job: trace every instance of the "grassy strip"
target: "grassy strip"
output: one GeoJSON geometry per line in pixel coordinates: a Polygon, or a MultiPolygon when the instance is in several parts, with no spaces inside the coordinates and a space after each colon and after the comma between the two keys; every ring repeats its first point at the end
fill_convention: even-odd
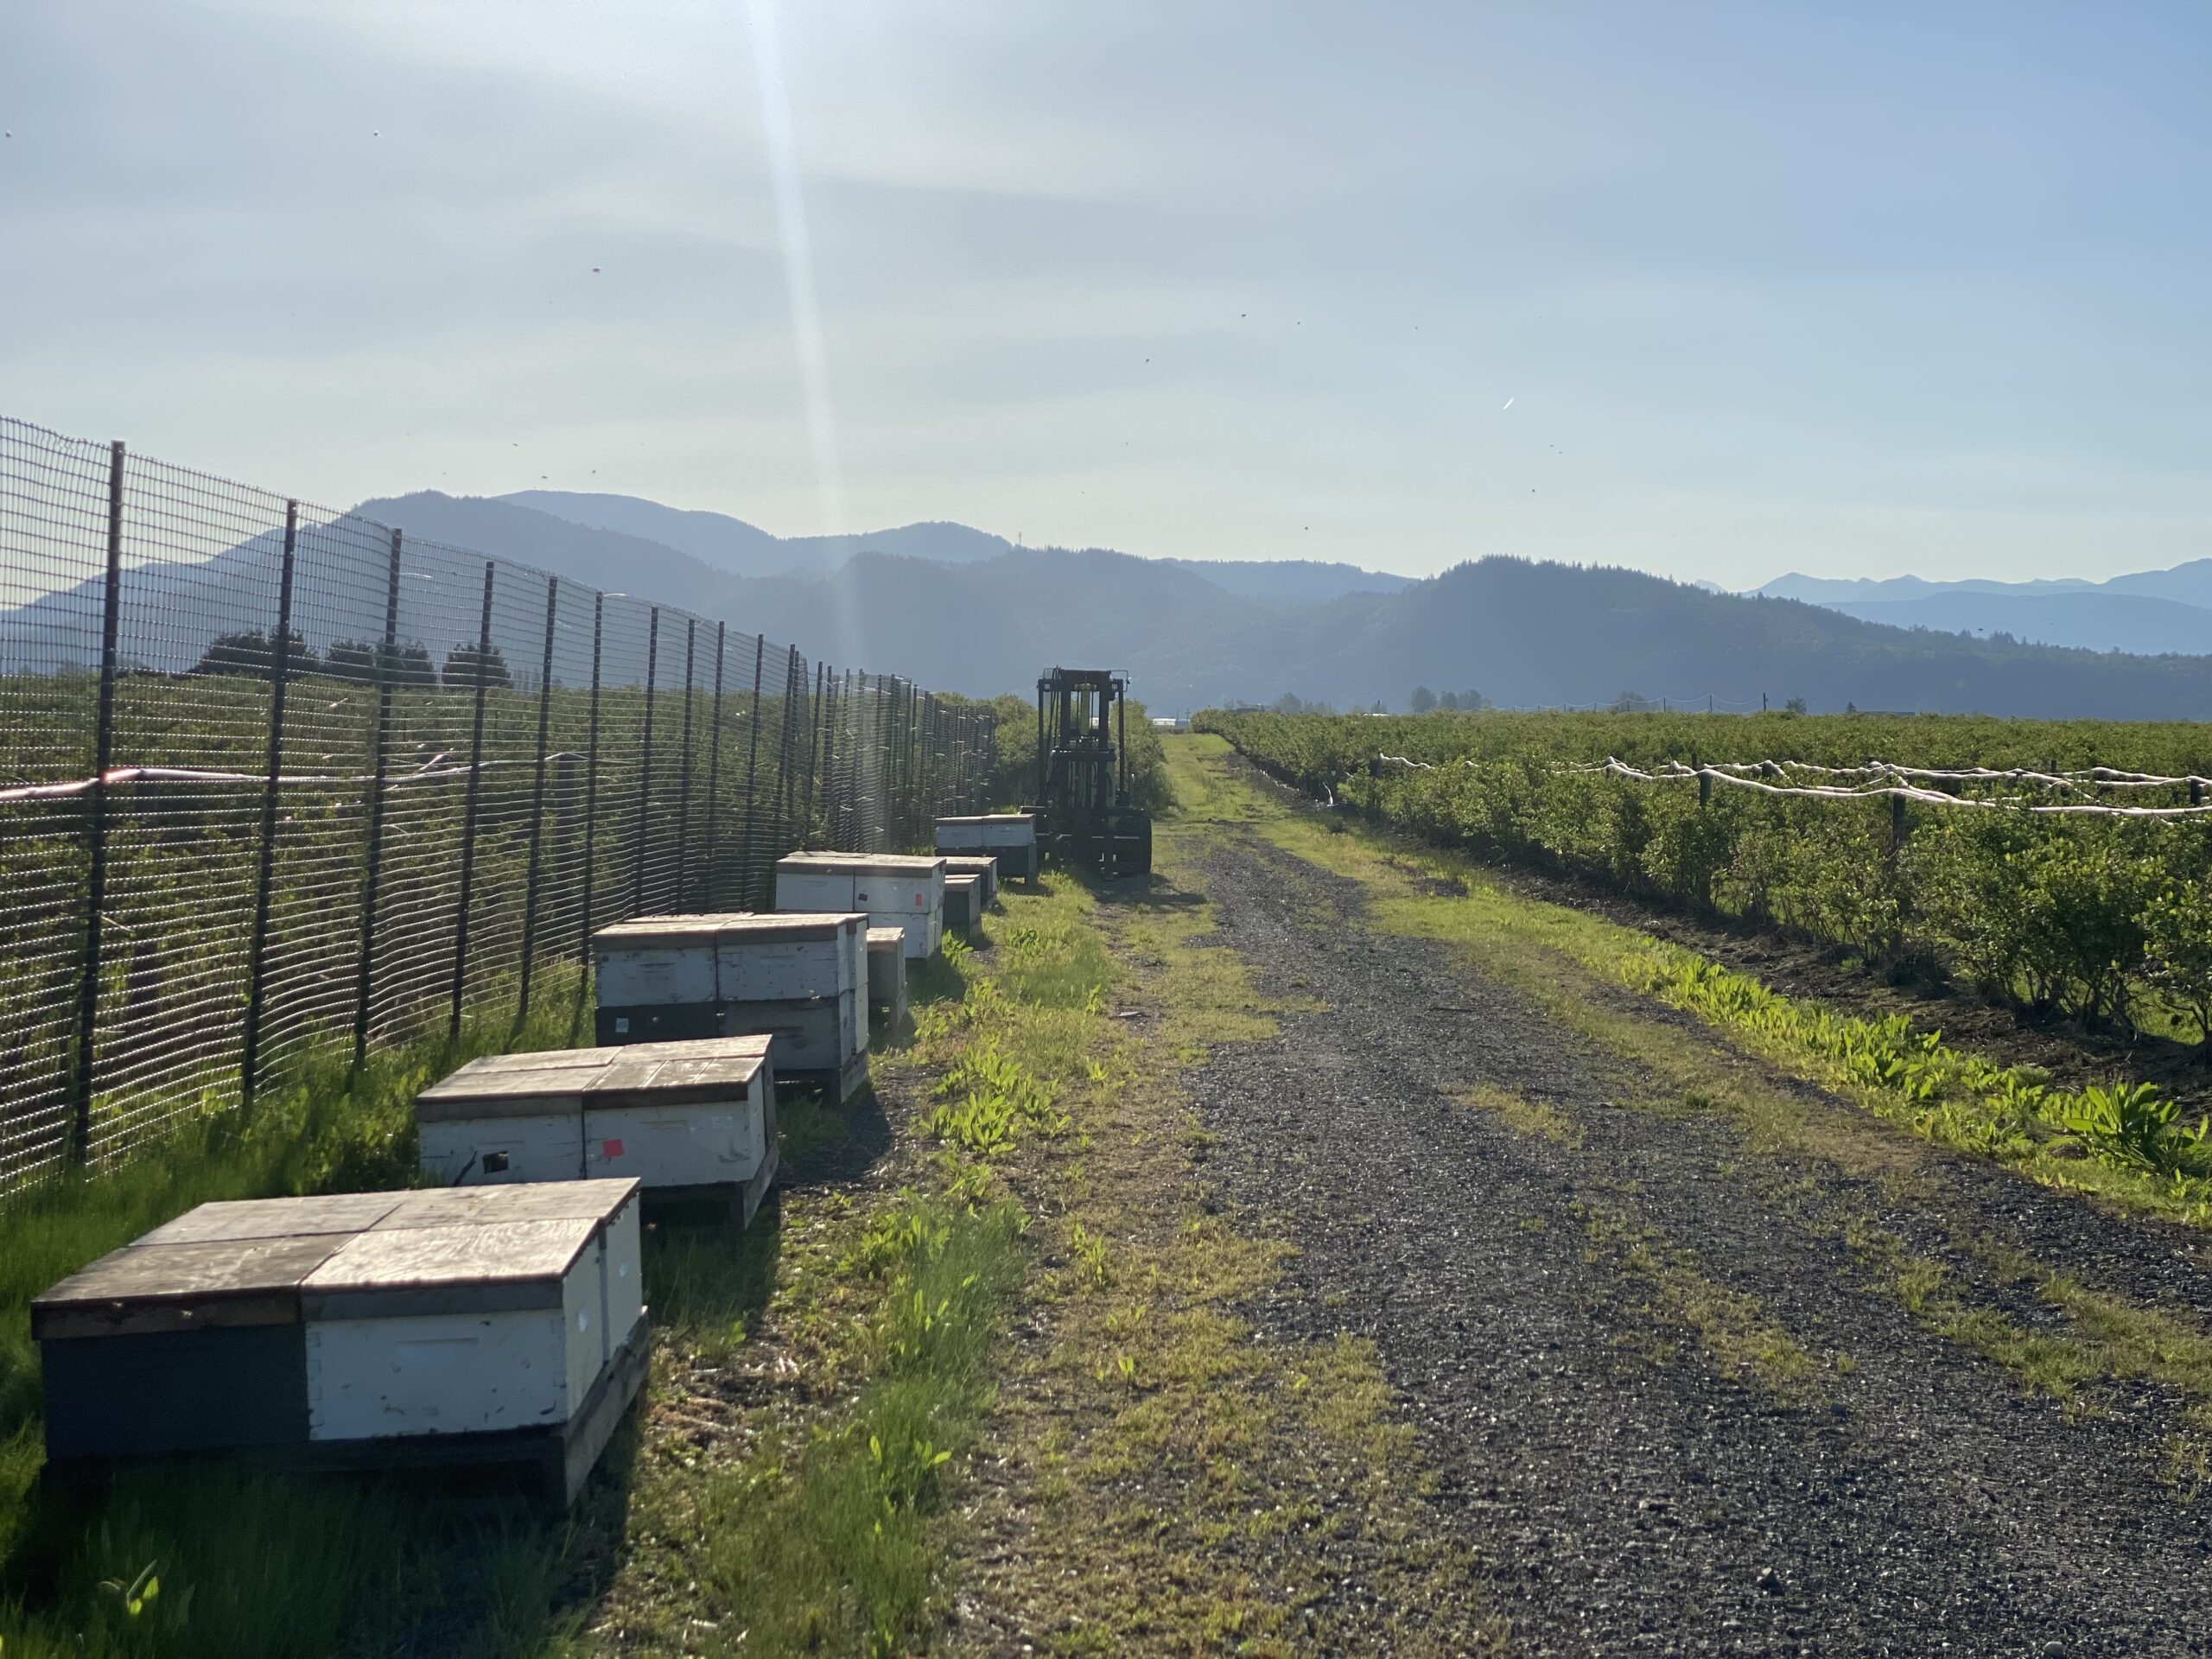
{"type": "MultiPolygon", "coordinates": [[[[1505,888],[1469,858],[1448,849],[1391,848],[1337,821],[1294,811],[1248,785],[1243,817],[1282,849],[1362,881],[1369,888],[1378,929],[1475,948],[1493,963],[1509,953],[1556,952],[1615,985],[1692,1014],[1747,1052],[1845,1097],[1936,1144],[1989,1157],[2049,1186],[2084,1191],[2138,1213],[2212,1225],[2212,1173],[2204,1173],[2201,1132],[2178,1121],[2169,1103],[2125,1084],[2075,1092],[2050,1090],[2031,1070],[2005,1067],[1943,1045],[1940,1033],[1916,1033],[1903,1016],[1876,1021],[1844,1016],[1774,990],[1681,947],[1582,912],[1528,899],[1505,888]],[[1455,896],[1446,902],[1408,877],[1448,882],[1455,896]]],[[[1201,735],[1179,741],[1171,752],[1178,773],[1220,771],[1226,741],[1201,735]]]]}
{"type": "Polygon", "coordinates": [[[42,1505],[35,1484],[43,1459],[38,1360],[29,1334],[29,1302],[55,1280],[194,1205],[215,1199],[404,1186],[416,1179],[411,1101],[421,1087],[480,1053],[566,1046],[577,1027],[582,985],[575,973],[545,972],[530,1019],[518,1027],[510,1014],[474,1014],[452,1043],[442,1033],[374,1049],[359,1075],[329,1055],[310,1055],[281,1070],[249,1119],[229,1112],[187,1125],[158,1151],[88,1181],[52,1185],[8,1211],[0,1272],[0,1544],[8,1561],[10,1604],[0,1609],[0,1638],[7,1656],[137,1654],[246,1656],[346,1651],[426,1617],[444,1597],[430,1544],[449,1545],[481,1590],[480,1638],[499,1650],[535,1626],[550,1588],[551,1556],[528,1529],[423,1529],[408,1503],[385,1490],[289,1482],[214,1470],[130,1478],[89,1517],[42,1505]],[[136,1612],[124,1592],[143,1579],[136,1612]]]}
{"type": "Polygon", "coordinates": [[[1096,1004],[1105,957],[1097,934],[1072,919],[1077,894],[1009,893],[990,959],[951,944],[936,995],[918,1010],[913,1050],[878,1070],[914,1085],[933,1074],[932,1104],[917,1112],[887,1160],[906,1184],[852,1194],[788,1190],[782,1195],[779,1255],[752,1321],[732,1329],[720,1321],[730,1299],[712,1264],[693,1264],[668,1329],[619,1566],[591,1628],[574,1633],[556,1651],[597,1651],[609,1646],[708,1653],[899,1653],[928,1644],[944,1620],[950,1585],[944,1508],[967,1479],[993,1395],[1001,1332],[1013,1307],[1034,1289],[1030,1215],[1005,1174],[1039,1141],[1069,1134],[1059,1096],[1091,1080],[1107,1024],[1096,1004]]]}
{"type": "MultiPolygon", "coordinates": [[[[998,979],[1020,995],[1025,1037],[1008,1053],[1058,1057],[1032,1068],[1048,1088],[992,1171],[1032,1212],[1044,1271],[1029,1335],[1017,1344],[988,1433],[998,1454],[979,1474],[963,1540],[972,1613],[955,1630],[957,1650],[1054,1653],[1370,1650],[1379,1642],[1406,1653],[1488,1651],[1498,1638],[1471,1562],[1424,1507],[1424,1482],[1372,1345],[1345,1334],[1311,1343],[1254,1329],[1253,1309],[1291,1293],[1283,1271],[1292,1247],[1260,1218],[1223,1215],[1204,1184],[1214,1142],[1182,1098],[1177,1074],[1220,1045],[1265,1039],[1284,1009],[1265,1006],[1237,957],[1212,945],[1213,918],[1189,866],[1190,834],[1171,821],[1160,826],[1160,878],[1142,894],[1065,889],[1004,937],[998,979]]],[[[938,1124],[969,1172],[980,1155],[970,1115],[939,1113],[938,1124]]]]}

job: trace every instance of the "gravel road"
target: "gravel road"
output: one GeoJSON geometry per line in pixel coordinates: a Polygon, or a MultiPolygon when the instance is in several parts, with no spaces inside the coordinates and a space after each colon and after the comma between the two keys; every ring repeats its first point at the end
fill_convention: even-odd
{"type": "MultiPolygon", "coordinates": [[[[1993,1241],[2171,1307],[2212,1308],[2212,1287],[2194,1244],[2171,1229],[2133,1225],[1966,1160],[1929,1152],[1917,1198],[1856,1180],[1825,1162],[1747,1153],[1724,1119],[1630,1107],[1637,1079],[1536,1005],[1429,945],[1364,930],[1360,888],[1226,827],[1199,857],[1225,944],[1247,957],[1268,993],[1320,1001],[1266,1044],[1223,1052],[1193,1078],[1198,1109],[1219,1139],[1207,1172],[1224,1203],[1287,1217],[1300,1295],[1251,1310],[1262,1327],[1310,1339],[1343,1330],[1373,1339],[1442,1488],[1434,1503],[1481,1555],[1522,1654],[2151,1655],[2212,1652],[2212,1531],[2164,1477],[2178,1402],[2145,1383],[2103,1387],[2094,1412],[2067,1410],[1916,1319],[1838,1236],[1837,1216],[1870,1213],[1919,1253],[1960,1263],[1961,1237],[1993,1241]],[[1801,1388],[1743,1379],[1699,1333],[1700,1319],[1743,1321],[1748,1308],[1819,1362],[1801,1388]],[[1552,1107],[1573,1132],[1548,1138],[1452,1096],[1487,1084],[1552,1107]],[[1689,1272],[1662,1281],[1633,1265],[1639,1238],[1689,1272]]],[[[2031,1294],[1959,1273],[1961,1289],[2033,1330],[2056,1319],[2031,1294]]]]}

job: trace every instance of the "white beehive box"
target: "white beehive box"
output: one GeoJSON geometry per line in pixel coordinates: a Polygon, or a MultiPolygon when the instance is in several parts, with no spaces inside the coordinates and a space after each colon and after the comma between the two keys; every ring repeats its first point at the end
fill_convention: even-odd
{"type": "Polygon", "coordinates": [[[924,960],[938,953],[943,927],[944,865],[939,857],[800,851],[785,856],[776,865],[778,909],[785,912],[841,910],[865,912],[870,926],[896,926],[905,930],[906,956],[924,960]]]}
{"type": "Polygon", "coordinates": [[[610,1180],[440,1192],[385,1193],[207,1205],[56,1284],[32,1305],[45,1374],[49,1470],[62,1478],[135,1456],[227,1451],[324,1466],[454,1460],[528,1463],[539,1471],[549,1497],[571,1500],[644,1377],[645,1337],[636,1181],[610,1180]]]}
{"type": "Polygon", "coordinates": [[[830,1077],[841,1099],[864,1077],[867,1039],[865,914],[849,908],[840,912],[738,912],[653,918],[604,928],[594,935],[599,1040],[605,1045],[660,1041],[702,1035],[765,1034],[775,1039],[773,1062],[781,1075],[830,1077]]]}
{"type": "Polygon", "coordinates": [[[990,856],[945,855],[944,859],[948,879],[960,875],[977,876],[980,883],[982,911],[988,912],[996,901],[999,879],[998,861],[990,856]]]}
{"type": "Polygon", "coordinates": [[[472,1062],[417,1096],[416,1106],[422,1167],[445,1187],[635,1177],[657,1198],[706,1198],[720,1189],[747,1224],[772,1180],[777,1161],[774,1078],[769,1036],[747,1036],[488,1058],[472,1062]]]}
{"type": "Polygon", "coordinates": [[[903,930],[894,928],[870,928],[867,934],[868,992],[870,1006],[881,1015],[894,1032],[904,1021],[908,1007],[903,930]]]}
{"type": "Polygon", "coordinates": [[[971,939],[981,932],[982,922],[982,881],[974,874],[948,874],[945,880],[945,927],[971,939]]]}
{"type": "Polygon", "coordinates": [[[1039,870],[1035,815],[1029,813],[944,817],[935,820],[934,847],[940,854],[980,853],[995,858],[1005,878],[1034,880],[1039,870]]]}

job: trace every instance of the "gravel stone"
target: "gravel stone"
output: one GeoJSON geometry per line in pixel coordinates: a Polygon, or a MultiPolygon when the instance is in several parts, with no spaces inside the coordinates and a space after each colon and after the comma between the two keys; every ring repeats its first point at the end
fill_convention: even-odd
{"type": "Polygon", "coordinates": [[[1268,1339],[1371,1338],[1440,1487],[1431,1503],[1479,1554],[1521,1654],[2182,1655],[2205,1652],[2212,1629],[2212,1536],[2161,1474],[2179,1402],[2145,1383],[2103,1388],[2095,1414],[2061,1409],[1995,1364],[1919,1325],[1834,1236],[1839,1213],[1869,1213],[1918,1253],[1955,1266],[1956,1289],[2025,1325],[2058,1331],[2064,1322],[2026,1291],[1990,1287],[1960,1242],[1986,1236],[2133,1298],[2202,1316],[2212,1305],[2197,1241],[2171,1227],[2126,1221],[1971,1160],[1927,1152],[1936,1198],[1904,1198],[1811,1159],[1782,1161],[1746,1149],[1723,1119],[1624,1108],[1637,1080],[1538,1006],[1428,944],[1364,931],[1361,889],[1230,827],[1198,855],[1225,945],[1245,957],[1267,994],[1320,1001],[1265,1043],[1223,1050],[1193,1076],[1195,1103],[1217,1136],[1206,1175],[1230,1211],[1277,1217],[1300,1251],[1287,1270],[1298,1290],[1245,1310],[1268,1339]],[[1586,1232],[1586,1201],[1654,1229],[1814,1354],[1853,1361],[1800,1400],[1732,1378],[1649,1307],[1651,1287],[1586,1232]],[[1583,1129],[1580,1150],[1514,1129],[1448,1092],[1486,1082],[1553,1105],[1583,1129]]]}

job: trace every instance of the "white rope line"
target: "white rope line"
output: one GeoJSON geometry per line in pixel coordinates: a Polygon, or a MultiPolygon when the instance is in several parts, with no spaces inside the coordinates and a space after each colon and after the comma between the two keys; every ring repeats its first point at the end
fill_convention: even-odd
{"type": "Polygon", "coordinates": [[[1961,797],[1903,784],[1860,789],[1834,786],[1778,785],[1709,766],[1693,768],[1669,760],[1653,772],[1643,771],[1611,758],[1603,766],[1562,768],[1576,772],[1603,772],[1634,781],[1649,783],[1681,782],[1705,779],[1770,796],[1829,800],[1897,798],[1933,806],[2021,811],[2041,815],[2101,816],[2166,819],[2212,815],[2212,805],[2161,807],[2123,807],[2087,804],[2037,804],[2018,800],[1961,797]]]}
{"type": "MultiPolygon", "coordinates": [[[[162,783],[201,785],[268,785],[266,772],[227,772],[194,768],[150,766],[126,766],[110,769],[103,777],[110,787],[143,783],[162,783]]],[[[464,779],[475,772],[516,766],[536,766],[536,759],[483,761],[476,765],[440,766],[448,757],[442,753],[416,771],[385,779],[387,791],[411,785],[464,779]]],[[[64,800],[91,791],[97,779],[88,778],[0,789],[0,804],[64,800]]],[[[276,781],[280,788],[371,786],[377,781],[373,774],[280,774],[276,781]]],[[[547,754],[546,762],[585,759],[581,755],[563,753],[547,754]]]]}

